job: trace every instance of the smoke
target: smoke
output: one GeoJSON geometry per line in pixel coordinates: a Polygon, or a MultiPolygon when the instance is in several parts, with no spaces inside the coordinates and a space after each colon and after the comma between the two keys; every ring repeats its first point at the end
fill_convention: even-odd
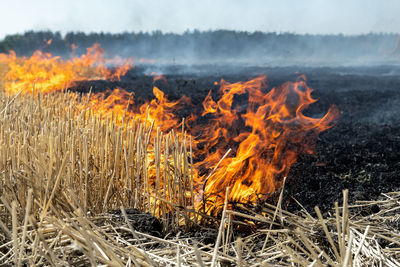
{"type": "Polygon", "coordinates": [[[172,1],[156,0],[152,1],[130,0],[116,0],[112,1],[102,0],[73,1],[63,0],[59,1],[43,0],[32,1],[24,0],[5,0],[1,3],[6,7],[0,19],[2,25],[8,25],[0,30],[0,38],[8,34],[30,30],[51,30],[65,33],[69,31],[100,32],[149,31],[160,30],[164,32],[170,32],[181,33],[187,30],[200,29],[198,30],[225,29],[245,31],[284,32],[293,32],[303,34],[359,34],[373,32],[399,32],[400,18],[398,14],[400,7],[400,2],[395,0],[358,0],[348,1],[344,0],[330,1],[317,0],[301,1],[284,0],[280,1],[264,0],[241,1],[237,0],[221,0],[217,1],[209,0],[176,0],[172,1]]]}
{"type": "Polygon", "coordinates": [[[349,65],[382,64],[400,62],[399,52],[393,50],[396,45],[397,34],[378,34],[381,33],[399,32],[400,18],[397,13],[400,8],[400,2],[395,0],[380,1],[376,0],[330,1],[317,0],[301,1],[291,1],[253,0],[249,1],[229,0],[186,0],[164,1],[115,0],[59,1],[44,0],[32,1],[16,1],[6,0],[7,11],[0,18],[2,25],[8,25],[0,30],[0,36],[31,30],[45,30],[60,31],[64,36],[65,48],[72,44],[78,45],[81,53],[95,42],[99,42],[112,55],[156,60],[158,65],[156,72],[160,71],[162,65],[237,64],[277,66],[296,65],[349,65]],[[72,31],[107,33],[136,32],[124,35],[70,38],[67,33],[72,31]],[[232,31],[217,31],[223,29],[232,31]],[[371,32],[378,33],[366,35],[371,32]]]}
{"type": "Polygon", "coordinates": [[[89,34],[69,32],[64,37],[60,33],[46,32],[27,32],[22,35],[8,37],[0,43],[0,52],[6,52],[11,49],[15,51],[19,56],[29,56],[37,49],[68,58],[71,54],[72,47],[76,47],[75,55],[80,55],[86,53],[86,48],[98,43],[104,48],[106,57],[120,56],[124,58],[134,58],[134,65],[151,65],[147,72],[165,73],[176,72],[177,67],[184,65],[185,70],[191,72],[190,66],[209,65],[222,65],[226,71],[228,65],[234,68],[238,66],[312,66],[343,66],[397,64],[400,62],[400,37],[395,34],[372,34],[351,36],[339,35],[305,35],[286,33],[243,32],[223,30],[202,32],[196,31],[187,31],[182,34],[163,33],[159,31],[151,33],[125,33],[115,34],[93,33],[89,34]],[[48,42],[51,38],[52,42],[48,42]]]}

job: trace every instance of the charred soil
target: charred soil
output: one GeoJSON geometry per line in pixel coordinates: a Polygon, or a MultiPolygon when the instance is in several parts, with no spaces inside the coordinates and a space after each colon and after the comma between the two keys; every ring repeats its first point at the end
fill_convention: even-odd
{"type": "MultiPolygon", "coordinates": [[[[180,117],[186,117],[193,112],[201,112],[203,100],[211,89],[213,97],[218,98],[218,83],[222,77],[229,82],[243,81],[254,77],[258,74],[267,74],[269,89],[288,81],[295,81],[299,74],[306,74],[307,84],[314,89],[313,97],[320,100],[308,108],[305,115],[318,117],[325,113],[333,103],[339,108],[341,115],[335,126],[322,133],[317,140],[315,153],[311,155],[302,155],[291,169],[286,182],[284,205],[287,210],[294,211],[301,209],[292,198],[297,200],[310,212],[316,204],[325,212],[332,208],[334,202],[340,200],[342,190],[348,188],[350,193],[350,201],[375,199],[383,192],[400,190],[400,74],[400,68],[387,66],[366,67],[308,68],[304,67],[270,68],[245,68],[224,72],[217,66],[192,68],[190,72],[184,72],[184,67],[169,68],[165,75],[167,81],[160,79],[154,82],[154,76],[144,74],[145,67],[138,67],[129,71],[119,82],[105,81],[94,81],[75,83],[74,90],[87,93],[90,87],[94,93],[119,87],[134,93],[135,103],[141,104],[153,98],[152,87],[157,86],[173,101],[184,95],[191,97],[192,105],[177,112],[180,117]]],[[[202,118],[198,123],[207,123],[206,119],[202,118]]],[[[376,212],[372,208],[370,212],[376,212]]]]}

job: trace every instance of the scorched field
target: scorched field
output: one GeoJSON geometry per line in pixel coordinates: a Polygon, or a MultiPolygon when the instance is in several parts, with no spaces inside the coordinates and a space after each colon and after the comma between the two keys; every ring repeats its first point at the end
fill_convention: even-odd
{"type": "Polygon", "coordinates": [[[30,57],[19,57],[12,53],[0,55],[0,201],[0,262],[10,265],[21,265],[194,266],[357,266],[373,264],[399,266],[400,234],[398,228],[400,191],[400,93],[400,68],[392,66],[352,67],[282,67],[278,68],[210,65],[194,66],[141,64],[136,67],[130,59],[106,59],[100,46],[94,45],[83,56],[64,59],[38,51],[30,57]]]}

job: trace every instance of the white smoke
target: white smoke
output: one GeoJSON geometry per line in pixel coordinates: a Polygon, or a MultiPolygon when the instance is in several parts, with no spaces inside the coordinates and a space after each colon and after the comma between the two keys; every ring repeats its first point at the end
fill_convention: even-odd
{"type": "Polygon", "coordinates": [[[374,32],[400,32],[400,1],[394,0],[337,0],[333,1],[317,0],[300,1],[292,0],[273,1],[269,0],[251,0],[247,1],[237,0],[154,0],[150,1],[136,0],[89,0],[81,1],[59,0],[1,0],[3,10],[1,18],[0,39],[7,34],[20,33],[29,30],[49,30],[65,32],[72,31],[97,32],[149,31],[160,30],[164,32],[173,32],[180,33],[188,29],[210,30],[215,29],[224,29],[250,31],[310,33],[315,34],[335,34],[342,33],[347,35],[374,32]]]}

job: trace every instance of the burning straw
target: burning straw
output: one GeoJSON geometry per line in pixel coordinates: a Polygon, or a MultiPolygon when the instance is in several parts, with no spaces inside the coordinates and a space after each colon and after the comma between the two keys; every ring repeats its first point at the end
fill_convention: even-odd
{"type": "MultiPolygon", "coordinates": [[[[133,199],[140,197],[144,203],[152,202],[154,215],[166,214],[156,203],[160,201],[173,206],[177,197],[179,207],[201,210],[209,215],[221,212],[226,188],[231,188],[227,202],[252,203],[269,198],[283,187],[283,180],[300,154],[313,153],[316,139],[321,132],[331,127],[339,116],[338,108],[331,106],[325,115],[319,118],[307,117],[304,113],[308,106],[317,101],[311,95],[313,89],[307,86],[305,76],[300,76],[296,82],[289,82],[271,89],[267,87],[266,76],[260,76],[245,82],[230,83],[221,80],[218,99],[214,100],[211,91],[204,100],[202,116],[208,123],[199,123],[197,119],[200,115],[195,112],[191,113],[185,124],[176,114],[178,110],[190,105],[190,98],[183,96],[178,100],[171,102],[159,88],[152,88],[155,98],[144,105],[136,106],[133,100],[134,94],[120,88],[99,93],[89,94],[84,101],[74,102],[67,112],[73,111],[77,118],[69,115],[71,131],[67,132],[62,140],[73,145],[77,143],[70,138],[82,138],[83,144],[78,148],[79,154],[70,150],[71,164],[77,165],[70,168],[71,175],[79,169],[79,186],[83,186],[85,212],[88,203],[87,185],[96,174],[103,185],[98,188],[103,195],[103,211],[119,177],[126,176],[118,186],[123,189],[123,194],[134,194],[133,199]],[[82,125],[90,127],[89,136],[76,131],[82,125]],[[173,161],[173,176],[166,173],[169,168],[168,157],[173,161]],[[109,161],[104,159],[109,152],[113,153],[109,161]],[[136,192],[126,192],[127,186],[136,192]],[[184,126],[188,129],[189,139],[186,135],[184,126]],[[111,120],[114,125],[105,127],[111,120]],[[88,169],[93,166],[97,167],[96,171],[88,169]],[[132,185],[136,176],[136,188],[132,185]],[[98,146],[105,143],[105,149],[98,146]],[[137,125],[138,118],[143,124],[137,125]],[[190,191],[185,190],[190,184],[190,191]],[[188,155],[188,139],[190,150],[188,155]]],[[[59,92],[64,86],[71,87],[76,80],[117,79],[129,69],[129,63],[116,67],[114,72],[106,68],[106,60],[99,45],[94,45],[84,55],[67,60],[37,51],[30,58],[18,57],[14,53],[0,54],[0,63],[4,64],[5,74],[1,77],[5,91],[11,94],[19,92],[23,95],[32,93],[32,101],[38,93],[59,92]]],[[[29,125],[32,125],[34,110],[31,102],[31,113],[29,125]]],[[[57,158],[62,158],[67,150],[58,153],[57,158]]],[[[191,220],[190,215],[184,214],[185,220],[191,220]]],[[[50,136],[56,136],[53,131],[50,136]]],[[[140,207],[135,201],[135,207],[140,207]]],[[[53,159],[48,156],[52,164],[53,159]]]]}
{"type": "Polygon", "coordinates": [[[399,266],[400,235],[396,227],[399,193],[385,194],[383,200],[360,203],[356,206],[349,206],[346,190],[341,207],[337,203],[334,215],[324,218],[317,208],[315,218],[305,211],[298,216],[266,203],[259,213],[250,212],[243,213],[225,208],[220,224],[218,243],[214,246],[193,242],[192,238],[180,237],[164,239],[134,230],[128,220],[117,221],[104,211],[133,206],[159,216],[166,231],[185,225],[189,228],[197,223],[193,211],[184,207],[190,206],[192,197],[186,192],[192,192],[190,162],[185,145],[189,142],[173,133],[165,135],[156,130],[155,147],[148,145],[151,129],[151,124],[123,117],[125,127],[118,126],[116,116],[104,120],[86,110],[75,110],[75,105],[87,100],[69,92],[55,94],[41,95],[35,98],[19,95],[13,98],[1,94],[0,109],[5,110],[0,117],[1,216],[0,225],[1,231],[0,262],[5,264],[54,265],[74,265],[103,264],[113,266],[127,265],[146,266],[160,265],[205,266],[210,264],[237,263],[241,266],[253,265],[258,266],[278,265],[313,266],[333,265],[338,266],[352,265],[357,266],[376,265],[399,266]],[[242,223],[259,225],[253,234],[240,238],[234,229],[242,223]],[[359,216],[359,209],[376,204],[381,211],[366,217],[359,216]],[[149,183],[149,172],[153,169],[156,173],[157,180],[149,183]],[[153,162],[148,160],[150,154],[155,154],[153,162]]]}
{"type": "MultiPolygon", "coordinates": [[[[348,206],[348,192],[344,192],[342,205],[336,204],[333,212],[323,216],[317,207],[315,218],[306,211],[296,215],[281,209],[281,204],[285,177],[299,152],[312,152],[313,141],[302,144],[308,134],[315,136],[329,127],[337,114],[337,109],[331,109],[324,118],[316,119],[303,116],[302,111],[315,100],[311,98],[311,88],[307,87],[304,80],[286,84],[279,90],[275,88],[268,93],[261,90],[266,79],[259,77],[248,82],[231,84],[222,81],[221,99],[215,102],[209,94],[203,103],[206,114],[213,114],[211,126],[204,130],[200,140],[193,140],[184,127],[170,111],[187,102],[187,97],[170,103],[161,90],[154,88],[155,99],[140,109],[140,113],[134,114],[129,108],[133,96],[125,91],[117,90],[106,95],[80,95],[60,90],[60,84],[71,79],[64,76],[63,68],[82,78],[79,71],[64,62],[46,55],[37,54],[35,59],[56,69],[57,84],[48,84],[49,79],[46,75],[35,81],[7,75],[4,86],[9,89],[0,93],[0,263],[17,265],[89,265],[131,266],[179,265],[220,266],[226,264],[265,266],[272,265],[327,266],[399,265],[400,234],[395,225],[400,197],[398,193],[385,194],[382,201],[362,203],[354,207],[348,206]],[[183,230],[204,230],[207,224],[218,228],[215,244],[206,244],[180,233],[163,238],[136,230],[124,207],[135,208],[143,214],[148,213],[159,218],[162,226],[160,236],[183,230]],[[257,213],[239,202],[257,201],[258,195],[265,193],[264,199],[276,191],[281,192],[278,205],[263,204],[257,213]],[[245,114],[234,108],[232,102],[234,96],[249,93],[249,104],[245,114]],[[357,210],[376,204],[380,211],[366,217],[360,216],[357,210]],[[191,142],[221,144],[212,152],[211,146],[199,151],[191,142]],[[297,101],[288,106],[286,101],[289,93],[296,93],[297,101]],[[205,161],[194,163],[193,153],[208,156],[205,161]],[[241,227],[251,228],[252,234],[240,236],[241,227]],[[204,176],[199,175],[197,168],[213,169],[204,176]],[[241,125],[252,130],[234,135],[241,125]],[[225,145],[241,142],[238,148],[227,149],[225,145]],[[221,219],[211,215],[223,209],[221,219]],[[228,204],[236,200],[236,211],[228,204]],[[277,129],[271,128],[275,122],[279,125],[277,129]],[[110,106],[96,105],[99,101],[110,106]],[[200,204],[204,209],[204,214],[200,213],[200,204]],[[265,170],[256,166],[269,166],[265,170]],[[16,87],[13,78],[19,80],[16,87]],[[116,100],[127,100],[118,104],[116,100]],[[285,129],[293,130],[289,135],[285,129]]],[[[84,56],[76,62],[89,72],[87,77],[110,77],[104,66],[92,65],[96,62],[84,56]]],[[[12,54],[0,59],[8,64],[8,68],[19,69],[18,61],[28,62],[32,59],[18,59],[12,54]]],[[[43,65],[33,61],[33,65],[39,67],[43,65]]]]}

